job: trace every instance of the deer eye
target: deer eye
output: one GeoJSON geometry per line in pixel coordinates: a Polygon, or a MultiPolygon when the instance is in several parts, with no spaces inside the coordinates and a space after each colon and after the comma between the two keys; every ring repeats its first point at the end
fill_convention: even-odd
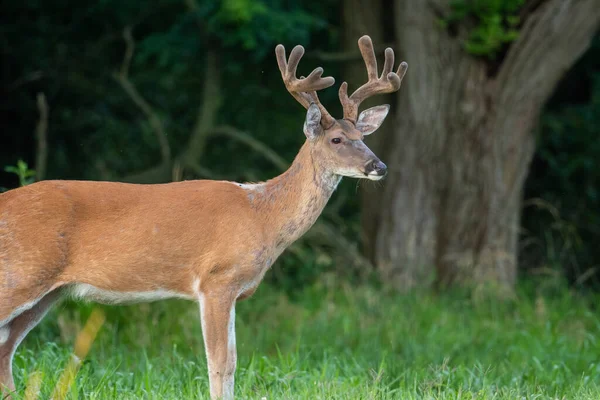
{"type": "Polygon", "coordinates": [[[334,144],[340,144],[342,140],[340,139],[342,138],[334,138],[330,141],[334,144]]]}

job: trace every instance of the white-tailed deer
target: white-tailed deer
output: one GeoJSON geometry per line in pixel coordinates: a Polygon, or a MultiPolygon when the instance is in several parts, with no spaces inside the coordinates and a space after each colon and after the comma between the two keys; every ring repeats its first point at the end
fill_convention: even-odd
{"type": "Polygon", "coordinates": [[[234,375],[236,365],[235,302],[252,295],[266,272],[285,249],[308,230],[318,217],[343,176],[380,180],[386,173],[386,167],[361,140],[374,132],[387,116],[389,105],[377,106],[358,113],[359,104],[370,95],[397,91],[407,68],[407,63],[401,63],[397,72],[393,72],[394,54],[388,47],[382,74],[378,76],[376,59],[370,37],[362,36],[358,43],[367,68],[368,82],[348,96],[346,82],[341,85],[339,95],[344,111],[344,119],[335,120],[319,101],[316,91],[334,85],[334,78],[322,77],[323,69],[318,67],[306,78],[296,78],[296,70],[305,49],[295,46],[287,61],[283,45],[276,46],[276,57],[286,88],[307,110],[303,131],[307,138],[290,168],[281,175],[263,183],[249,184],[205,180],[149,185],[138,185],[106,182],[44,181],[0,194],[0,388],[8,394],[15,389],[10,366],[16,347],[58,299],[65,295],[111,304],[178,297],[198,301],[208,365],[211,398],[233,399],[234,375]]]}

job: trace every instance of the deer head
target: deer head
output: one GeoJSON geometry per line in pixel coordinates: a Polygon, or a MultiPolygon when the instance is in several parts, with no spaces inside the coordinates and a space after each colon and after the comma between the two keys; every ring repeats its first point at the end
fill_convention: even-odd
{"type": "Polygon", "coordinates": [[[304,53],[304,48],[299,45],[295,46],[287,60],[284,45],[276,46],[276,57],[286,88],[295,99],[307,109],[304,132],[312,148],[312,152],[323,167],[338,175],[375,180],[383,179],[387,172],[387,167],[363,142],[364,136],[370,135],[379,128],[389,111],[389,104],[372,107],[358,114],[359,107],[362,101],[376,94],[390,93],[398,90],[408,67],[403,61],[398,68],[397,72],[393,72],[394,52],[390,47],[385,50],[385,61],[382,73],[378,78],[377,62],[371,39],[365,35],[359,39],[358,44],[367,69],[368,81],[349,96],[347,92],[347,82],[342,83],[339,92],[340,101],[343,107],[344,119],[336,119],[331,116],[319,100],[316,91],[332,86],[335,82],[334,77],[322,77],[323,69],[319,66],[306,77],[296,78],[296,71],[300,60],[304,53]]]}

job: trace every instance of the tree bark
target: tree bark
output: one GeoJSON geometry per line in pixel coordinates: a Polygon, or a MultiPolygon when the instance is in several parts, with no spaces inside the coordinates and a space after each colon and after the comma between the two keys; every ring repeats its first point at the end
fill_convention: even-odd
{"type": "Polygon", "coordinates": [[[439,286],[491,282],[510,287],[515,281],[522,189],[535,146],[533,131],[541,109],[560,78],[588,47],[600,21],[600,0],[542,0],[526,17],[517,40],[511,44],[498,69],[492,72],[487,61],[468,55],[460,43],[466,33],[459,28],[457,35],[451,35],[442,28],[438,20],[449,12],[449,2],[439,0],[425,1],[395,0],[395,45],[411,66],[398,95],[395,115],[393,148],[387,158],[390,173],[378,206],[382,213],[376,216],[375,233],[367,233],[374,241],[373,259],[385,281],[392,282],[399,288],[407,288],[435,281],[439,286]]]}

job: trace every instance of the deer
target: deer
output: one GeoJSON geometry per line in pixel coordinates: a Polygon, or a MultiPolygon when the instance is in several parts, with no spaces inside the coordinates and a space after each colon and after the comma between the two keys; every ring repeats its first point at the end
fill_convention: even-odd
{"type": "Polygon", "coordinates": [[[276,59],[286,90],[307,110],[303,128],[306,139],[290,167],[278,177],[259,183],[242,183],[212,180],[193,180],[147,185],[112,182],[53,180],[41,181],[0,194],[0,392],[10,398],[15,389],[12,373],[12,361],[16,348],[58,300],[66,296],[106,304],[119,304],[179,298],[197,301],[206,356],[211,399],[233,399],[236,364],[235,304],[253,294],[266,273],[287,247],[303,235],[315,223],[343,176],[378,181],[387,174],[387,166],[366,146],[363,139],[377,130],[387,116],[390,105],[379,105],[358,113],[361,102],[374,95],[398,91],[407,68],[403,61],[394,73],[394,51],[386,48],[383,70],[379,76],[373,44],[369,36],[362,36],[358,45],[366,66],[368,81],[348,96],[346,81],[340,85],[339,99],[343,108],[343,119],[333,119],[319,100],[317,92],[335,84],[334,77],[323,77],[323,68],[317,67],[306,77],[296,77],[296,71],[305,49],[300,45],[295,46],[287,60],[284,45],[275,46],[276,59]]]}

